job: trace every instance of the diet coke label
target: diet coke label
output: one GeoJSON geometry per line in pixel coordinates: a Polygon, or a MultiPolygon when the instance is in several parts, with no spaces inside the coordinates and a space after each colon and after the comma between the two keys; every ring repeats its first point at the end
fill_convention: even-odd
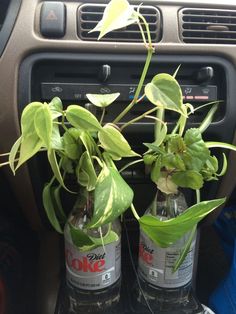
{"type": "Polygon", "coordinates": [[[66,277],[68,282],[72,285],[78,288],[86,290],[97,290],[105,288],[113,284],[120,278],[121,270],[121,249],[120,240],[105,246],[105,252],[102,246],[91,251],[81,251],[74,245],[68,241],[65,242],[66,270],[66,277]]]}
{"type": "Polygon", "coordinates": [[[177,271],[173,273],[173,268],[181,253],[189,237],[188,233],[183,237],[171,246],[167,248],[162,248],[157,245],[151,240],[141,231],[140,237],[139,250],[139,263],[138,270],[139,276],[151,284],[158,287],[165,288],[176,288],[181,287],[185,285],[190,282],[192,278],[193,268],[193,264],[195,247],[196,237],[193,240],[188,253],[183,262],[177,271]]]}

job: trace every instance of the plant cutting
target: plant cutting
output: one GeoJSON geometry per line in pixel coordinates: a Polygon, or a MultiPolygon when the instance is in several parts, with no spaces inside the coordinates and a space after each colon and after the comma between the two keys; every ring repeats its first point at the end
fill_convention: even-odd
{"type": "MultiPolygon", "coordinates": [[[[120,260],[120,230],[118,219],[130,206],[148,240],[162,247],[168,247],[183,237],[186,232],[191,232],[192,240],[197,223],[215,208],[223,203],[224,199],[201,202],[198,195],[197,204],[189,208],[184,203],[183,210],[178,209],[174,215],[168,205],[164,219],[159,219],[158,206],[153,205],[150,213],[140,218],[133,205],[133,191],[120,175],[123,169],[118,169],[116,162],[125,158],[137,158],[126,165],[126,167],[138,162],[144,162],[151,170],[151,178],[164,197],[178,195],[178,187],[200,190],[204,181],[216,179],[218,175],[223,175],[226,163],[222,172],[218,174],[218,163],[216,157],[210,155],[209,148],[218,146],[235,149],[233,146],[220,143],[204,143],[201,134],[211,121],[216,106],[213,107],[199,128],[185,131],[188,116],[194,113],[195,109],[190,104],[183,104],[181,89],[175,78],[177,72],[172,76],[168,74],[157,74],[150,83],[146,84],[145,79],[154,51],[147,22],[144,17],[125,0],[112,0],[105,9],[103,17],[94,30],[100,32],[99,39],[111,31],[125,27],[133,23],[137,23],[147,52],[147,58],[132,102],[112,121],[104,124],[104,117],[107,106],[111,106],[119,97],[119,93],[102,95],[88,94],[87,97],[90,103],[101,109],[101,116],[96,116],[80,105],[71,105],[64,109],[60,98],[54,98],[50,103],[32,102],[25,107],[21,117],[21,135],[10,150],[8,163],[14,174],[19,167],[39,152],[46,152],[52,175],[50,182],[46,183],[43,192],[43,203],[49,220],[58,233],[63,233],[64,226],[66,253],[67,281],[70,292],[70,304],[76,312],[79,307],[83,312],[106,308],[117,302],[119,298],[120,260]],[[146,116],[155,120],[155,143],[147,144],[148,150],[142,158],[135,152],[122,133],[125,128],[146,116]],[[124,116],[135,106],[141,105],[145,95],[153,105],[151,109],[138,117],[127,122],[118,127],[124,116]],[[61,189],[78,196],[72,213],[67,217],[60,200],[61,189]],[[167,124],[164,119],[164,110],[172,110],[179,113],[180,117],[175,128],[169,134],[167,124]],[[67,176],[73,176],[76,180],[76,184],[72,186],[67,185],[67,176]],[[157,111],[155,118],[149,115],[157,111]],[[94,273],[99,273],[95,280],[94,273]],[[145,84],[144,95],[141,95],[145,84]]],[[[183,252],[173,267],[173,273],[184,260],[192,241],[188,241],[184,246],[183,252]]]]}

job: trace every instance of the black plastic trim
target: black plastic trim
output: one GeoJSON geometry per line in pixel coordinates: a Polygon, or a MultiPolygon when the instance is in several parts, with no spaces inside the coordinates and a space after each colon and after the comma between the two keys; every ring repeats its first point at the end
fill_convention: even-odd
{"type": "Polygon", "coordinates": [[[10,36],[20,8],[22,0],[11,0],[6,15],[5,20],[3,24],[2,28],[0,32],[0,56],[1,56],[4,50],[10,36]]]}
{"type": "MultiPolygon", "coordinates": [[[[207,63],[217,65],[223,69],[225,73],[226,87],[225,97],[226,101],[226,108],[224,118],[211,124],[204,134],[205,139],[224,142],[232,142],[236,124],[236,108],[235,104],[236,94],[234,83],[236,79],[236,71],[234,65],[227,60],[216,56],[176,55],[158,56],[154,56],[152,62],[159,64],[165,63],[166,65],[173,63],[178,64],[189,65],[193,64],[201,66],[207,63]]],[[[34,87],[33,81],[33,66],[39,62],[47,60],[52,61],[63,61],[63,63],[76,61],[89,62],[109,62],[140,63],[145,62],[145,56],[136,54],[129,55],[125,54],[91,54],[55,53],[40,53],[28,56],[22,63],[20,67],[18,83],[19,116],[28,102],[41,99],[32,99],[31,91],[34,87]]],[[[46,179],[49,175],[47,167],[45,167],[45,160],[41,156],[37,156],[28,163],[32,184],[40,215],[44,223],[49,226],[42,205],[42,189],[46,179]]],[[[135,146],[139,143],[153,141],[153,123],[137,123],[128,128],[125,135],[127,139],[135,146]]],[[[210,183],[206,187],[203,197],[210,198],[214,198],[217,190],[218,183],[210,183]]],[[[189,123],[187,127],[196,127],[196,123],[189,123]]],[[[138,181],[143,182],[142,179],[138,181]]]]}
{"type": "MultiPolygon", "coordinates": [[[[220,134],[220,138],[221,141],[227,141],[232,140],[236,124],[235,115],[236,117],[236,108],[234,101],[236,98],[236,90],[233,82],[236,80],[236,73],[234,65],[227,60],[217,56],[175,55],[160,55],[158,56],[153,56],[152,62],[159,64],[165,63],[190,64],[200,64],[213,63],[220,66],[225,70],[226,78],[226,93],[227,107],[224,118],[219,121],[212,123],[210,127],[208,128],[207,133],[215,134],[220,134]],[[218,132],[220,127],[224,128],[223,133],[218,132]]],[[[63,64],[67,61],[75,61],[94,62],[98,61],[111,62],[120,61],[136,63],[143,63],[145,60],[145,56],[136,54],[129,55],[121,54],[87,54],[83,53],[79,54],[67,53],[38,53],[27,57],[21,64],[19,75],[19,92],[18,96],[19,102],[19,112],[22,112],[26,104],[32,101],[31,94],[32,71],[33,65],[42,60],[63,60],[63,64]]],[[[137,134],[141,131],[144,133],[148,133],[152,131],[153,123],[145,123],[136,123],[128,128],[128,133],[137,134]]],[[[195,126],[190,123],[189,126],[195,126]]]]}

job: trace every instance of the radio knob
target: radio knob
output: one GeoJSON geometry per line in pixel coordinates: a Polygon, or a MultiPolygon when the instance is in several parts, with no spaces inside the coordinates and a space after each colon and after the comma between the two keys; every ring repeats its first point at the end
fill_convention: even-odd
{"type": "Polygon", "coordinates": [[[196,77],[197,82],[206,84],[213,78],[214,74],[214,69],[212,67],[208,66],[204,67],[200,68],[201,69],[197,72],[196,77]]]}
{"type": "Polygon", "coordinates": [[[99,73],[99,77],[100,81],[105,82],[107,81],[111,74],[111,69],[110,65],[105,64],[103,65],[102,66],[99,73]]]}

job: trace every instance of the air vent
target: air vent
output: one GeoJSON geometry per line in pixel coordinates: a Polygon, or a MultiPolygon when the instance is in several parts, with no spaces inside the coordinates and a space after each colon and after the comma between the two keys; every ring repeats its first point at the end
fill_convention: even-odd
{"type": "MultiPolygon", "coordinates": [[[[78,16],[78,31],[79,37],[83,40],[97,40],[98,34],[97,32],[89,33],[89,31],[95,27],[97,23],[101,20],[105,7],[105,5],[99,4],[86,4],[79,7],[78,16]]],[[[161,18],[160,13],[158,9],[152,6],[142,6],[140,9],[140,13],[145,17],[149,24],[151,36],[153,42],[158,42],[161,37],[161,18]]],[[[114,31],[106,35],[102,40],[109,41],[119,41],[123,42],[127,41],[132,42],[138,42],[142,41],[138,26],[136,25],[131,25],[123,29],[114,31]]]]}
{"type": "Polygon", "coordinates": [[[181,9],[179,16],[181,28],[181,39],[186,43],[195,43],[218,44],[236,44],[236,10],[227,10],[195,9],[181,9]]]}

